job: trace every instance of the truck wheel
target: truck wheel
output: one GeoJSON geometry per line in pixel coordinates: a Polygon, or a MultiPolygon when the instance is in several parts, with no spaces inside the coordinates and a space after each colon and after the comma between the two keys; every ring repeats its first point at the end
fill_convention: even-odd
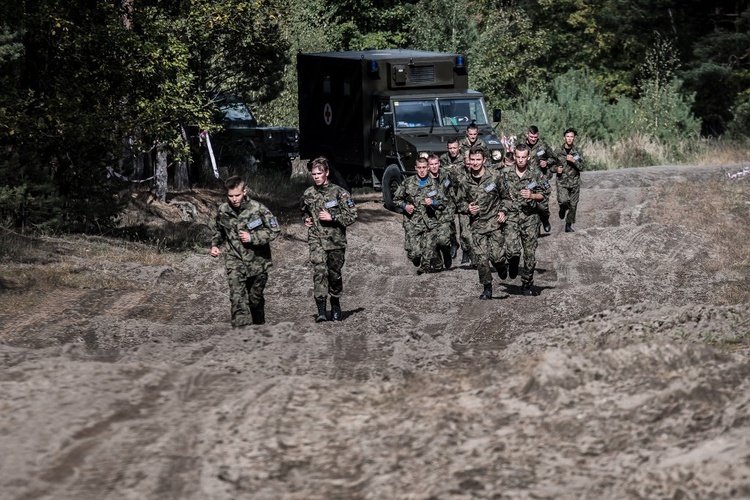
{"type": "Polygon", "coordinates": [[[391,211],[398,212],[398,208],[393,201],[393,196],[399,186],[403,181],[403,176],[400,169],[397,165],[393,164],[387,167],[383,175],[381,184],[382,188],[382,195],[385,208],[391,211]]]}

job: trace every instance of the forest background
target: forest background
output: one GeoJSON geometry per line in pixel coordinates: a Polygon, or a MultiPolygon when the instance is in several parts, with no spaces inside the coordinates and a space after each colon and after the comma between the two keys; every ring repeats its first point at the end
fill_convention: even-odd
{"type": "Polygon", "coordinates": [[[215,131],[219,95],[230,93],[244,96],[263,123],[297,125],[297,86],[295,65],[297,53],[399,47],[467,54],[471,86],[485,94],[489,108],[501,108],[504,113],[498,132],[519,135],[533,122],[552,145],[559,145],[564,128],[576,126],[593,168],[613,168],[671,163],[745,159],[750,123],[750,1],[648,0],[541,0],[531,1],[455,0],[169,0],[20,0],[0,4],[0,223],[6,227],[97,231],[112,225],[128,198],[119,195],[124,182],[111,173],[130,176],[136,159],[149,152],[158,166],[175,165],[175,189],[212,184],[212,177],[189,176],[189,126],[215,131]]]}

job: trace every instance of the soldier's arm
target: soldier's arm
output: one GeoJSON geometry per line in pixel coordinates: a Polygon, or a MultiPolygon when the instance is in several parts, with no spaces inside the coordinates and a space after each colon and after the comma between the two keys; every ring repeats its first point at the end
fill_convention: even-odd
{"type": "Polygon", "coordinates": [[[223,228],[219,222],[220,218],[221,212],[218,212],[212,223],[211,227],[214,232],[211,242],[211,247],[220,247],[226,240],[226,235],[223,228]]]}
{"type": "Polygon", "coordinates": [[[579,158],[574,162],[574,168],[580,172],[581,171],[585,170],[585,163],[583,155],[580,149],[576,149],[574,152],[574,157],[575,157],[579,158]]]}
{"type": "Polygon", "coordinates": [[[403,211],[407,204],[406,185],[406,181],[403,181],[398,187],[396,191],[393,196],[393,200],[395,205],[397,206],[403,211]]]}
{"type": "Polygon", "coordinates": [[[343,226],[346,227],[354,223],[357,217],[357,210],[354,201],[349,193],[345,190],[341,189],[338,194],[339,212],[334,216],[333,220],[343,226]]]}
{"type": "Polygon", "coordinates": [[[253,226],[257,225],[257,227],[247,228],[251,235],[251,240],[249,244],[259,246],[264,245],[277,238],[280,233],[280,229],[278,221],[268,208],[261,204],[260,203],[259,215],[260,224],[258,224],[258,219],[250,220],[249,225],[253,226]]]}

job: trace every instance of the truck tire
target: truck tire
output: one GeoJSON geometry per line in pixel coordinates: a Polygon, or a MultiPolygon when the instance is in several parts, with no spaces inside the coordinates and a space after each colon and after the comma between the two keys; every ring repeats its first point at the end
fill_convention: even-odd
{"type": "Polygon", "coordinates": [[[403,175],[401,170],[398,165],[390,164],[386,169],[383,175],[381,185],[384,207],[389,210],[395,212],[400,212],[399,207],[396,207],[393,201],[393,196],[397,188],[403,181],[403,175]]]}

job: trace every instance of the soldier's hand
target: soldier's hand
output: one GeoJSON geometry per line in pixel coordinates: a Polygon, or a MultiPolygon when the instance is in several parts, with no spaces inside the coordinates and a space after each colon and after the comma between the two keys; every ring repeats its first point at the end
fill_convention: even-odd
{"type": "Polygon", "coordinates": [[[309,216],[304,219],[304,223],[307,228],[308,226],[308,228],[313,226],[313,221],[312,217],[309,217],[309,216]]]}
{"type": "Polygon", "coordinates": [[[475,215],[479,213],[480,209],[479,205],[475,202],[473,202],[468,205],[468,209],[471,215],[475,215]]]}
{"type": "Polygon", "coordinates": [[[502,212],[502,211],[498,213],[497,220],[500,223],[504,223],[506,220],[506,216],[505,212],[502,212]]]}
{"type": "Polygon", "coordinates": [[[520,192],[521,197],[526,199],[530,199],[531,197],[531,191],[527,189],[522,189],[520,192]]]}
{"type": "Polygon", "coordinates": [[[414,212],[415,208],[415,206],[411,204],[407,204],[404,209],[406,213],[411,214],[414,212]]]}
{"type": "Polygon", "coordinates": [[[240,240],[244,243],[250,243],[252,238],[250,233],[246,231],[239,231],[240,240]]]}
{"type": "Polygon", "coordinates": [[[319,220],[324,221],[332,221],[333,219],[331,215],[331,213],[326,210],[321,210],[319,213],[319,220]]]}
{"type": "Polygon", "coordinates": [[[425,199],[425,205],[430,206],[434,205],[433,204],[433,200],[431,198],[427,197],[425,199]]]}
{"type": "Polygon", "coordinates": [[[210,251],[211,258],[212,257],[218,257],[221,253],[220,249],[218,247],[214,246],[213,246],[210,251]]]}

